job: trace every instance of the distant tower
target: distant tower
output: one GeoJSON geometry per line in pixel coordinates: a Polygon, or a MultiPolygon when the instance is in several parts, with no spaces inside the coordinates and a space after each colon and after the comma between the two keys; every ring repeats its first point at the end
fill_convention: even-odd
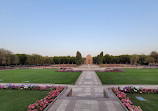
{"type": "Polygon", "coordinates": [[[93,59],[91,55],[89,55],[91,54],[87,55],[86,60],[83,62],[86,64],[93,64],[93,59]]]}

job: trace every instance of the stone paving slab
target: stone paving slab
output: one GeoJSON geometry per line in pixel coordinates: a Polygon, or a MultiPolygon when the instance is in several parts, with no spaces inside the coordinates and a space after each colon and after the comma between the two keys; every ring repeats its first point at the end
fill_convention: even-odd
{"type": "Polygon", "coordinates": [[[124,111],[123,107],[122,107],[118,101],[109,101],[93,100],[72,100],[62,99],[58,99],[52,106],[48,111],[124,111]]]}

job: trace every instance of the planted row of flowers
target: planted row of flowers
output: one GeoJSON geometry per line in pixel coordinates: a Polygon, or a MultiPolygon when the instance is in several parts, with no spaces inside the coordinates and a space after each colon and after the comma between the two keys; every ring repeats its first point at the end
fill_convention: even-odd
{"type": "Polygon", "coordinates": [[[130,87],[132,86],[128,86],[123,88],[118,88],[121,92],[130,93],[140,93],[138,94],[147,93],[158,93],[158,89],[150,89],[142,88],[130,87]]]}
{"type": "Polygon", "coordinates": [[[126,95],[125,93],[120,91],[119,89],[115,88],[112,89],[112,90],[115,94],[121,101],[126,108],[130,111],[144,111],[139,107],[141,106],[135,106],[131,101],[126,95]]]}
{"type": "Polygon", "coordinates": [[[53,67],[76,67],[78,65],[74,64],[58,64],[54,65],[50,65],[53,67]]]}
{"type": "Polygon", "coordinates": [[[29,105],[28,107],[28,111],[43,111],[53,100],[54,102],[54,100],[65,88],[66,87],[58,86],[45,86],[33,85],[29,84],[15,85],[10,84],[6,85],[0,85],[0,89],[4,89],[15,90],[44,90],[42,91],[46,90],[50,90],[49,94],[48,92],[47,94],[43,99],[39,100],[38,100],[34,103],[29,105]]]}
{"type": "Polygon", "coordinates": [[[29,84],[15,85],[9,84],[7,85],[0,85],[0,89],[9,89],[22,90],[52,90],[57,88],[57,86],[42,86],[29,84]]]}
{"type": "Polygon", "coordinates": [[[62,87],[56,87],[56,88],[52,90],[42,99],[37,101],[33,104],[30,104],[28,108],[28,111],[42,111],[53,101],[54,101],[55,98],[62,92],[64,88],[62,87]]]}
{"type": "Polygon", "coordinates": [[[61,68],[55,71],[58,72],[82,72],[82,70],[74,70],[71,68],[61,68]]]}
{"type": "Polygon", "coordinates": [[[158,89],[151,89],[139,88],[128,86],[129,87],[119,88],[112,88],[112,90],[114,93],[121,101],[126,108],[131,111],[141,111],[143,110],[139,107],[141,106],[136,106],[131,102],[130,97],[129,99],[126,95],[126,93],[140,93],[138,94],[147,93],[156,93],[154,94],[158,93],[158,89]]]}
{"type": "Polygon", "coordinates": [[[96,72],[126,72],[124,70],[117,68],[108,68],[104,70],[96,70],[96,72]]]}

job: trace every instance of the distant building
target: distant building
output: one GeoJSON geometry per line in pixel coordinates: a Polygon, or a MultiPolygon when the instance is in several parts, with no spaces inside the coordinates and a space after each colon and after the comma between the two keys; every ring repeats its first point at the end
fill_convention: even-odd
{"type": "Polygon", "coordinates": [[[84,64],[93,64],[93,59],[91,55],[89,55],[91,54],[87,55],[86,60],[85,58],[84,64]]]}

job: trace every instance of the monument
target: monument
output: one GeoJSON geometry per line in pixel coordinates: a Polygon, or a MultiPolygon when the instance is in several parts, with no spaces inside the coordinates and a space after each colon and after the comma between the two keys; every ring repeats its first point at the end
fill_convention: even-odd
{"type": "Polygon", "coordinates": [[[91,54],[87,55],[86,60],[85,59],[84,64],[93,64],[93,59],[91,55],[89,55],[91,54]]]}

